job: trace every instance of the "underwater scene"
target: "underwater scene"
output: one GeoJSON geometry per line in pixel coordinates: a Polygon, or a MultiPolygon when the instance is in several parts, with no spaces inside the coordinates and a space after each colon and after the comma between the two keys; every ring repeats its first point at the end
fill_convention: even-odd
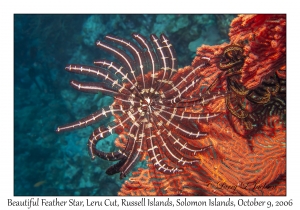
{"type": "Polygon", "coordinates": [[[286,195],[286,15],[183,14],[14,14],[14,196],[75,196],[162,195],[286,195]]]}

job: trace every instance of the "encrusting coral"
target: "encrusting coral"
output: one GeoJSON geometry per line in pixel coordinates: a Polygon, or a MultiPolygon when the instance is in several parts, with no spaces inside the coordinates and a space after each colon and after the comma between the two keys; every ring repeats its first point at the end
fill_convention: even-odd
{"type": "MultiPolygon", "coordinates": [[[[210,59],[210,65],[198,73],[201,79],[190,94],[227,92],[225,97],[217,98],[204,107],[191,107],[189,112],[200,113],[204,112],[213,113],[221,113],[218,117],[210,119],[207,123],[199,123],[195,121],[200,130],[205,131],[208,135],[202,138],[201,141],[184,139],[194,146],[212,145],[212,149],[205,153],[198,154],[194,156],[200,160],[199,164],[187,167],[183,172],[170,175],[161,173],[149,162],[148,169],[139,169],[133,173],[129,180],[125,182],[120,190],[118,195],[286,195],[286,68],[286,15],[269,15],[240,15],[232,21],[229,34],[230,42],[214,46],[208,46],[204,45],[198,48],[197,55],[190,66],[180,69],[177,73],[190,71],[203,62],[203,58],[210,59]]],[[[116,139],[117,145],[121,146],[120,139],[116,139]]]]}

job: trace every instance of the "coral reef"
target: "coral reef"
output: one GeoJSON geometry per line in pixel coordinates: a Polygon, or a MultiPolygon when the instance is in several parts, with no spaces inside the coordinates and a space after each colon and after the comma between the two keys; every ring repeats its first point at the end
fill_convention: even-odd
{"type": "MultiPolygon", "coordinates": [[[[215,15],[211,14],[197,15],[114,14],[90,15],[56,15],[14,14],[14,196],[21,196],[116,195],[124,181],[129,180],[120,191],[119,195],[236,195],[247,194],[284,195],[285,191],[285,84],[285,56],[285,15],[254,15],[238,16],[235,27],[228,28],[228,24],[237,15],[215,15]],[[208,89],[212,94],[225,91],[231,94],[205,107],[203,112],[221,112],[216,119],[197,125],[202,132],[209,133],[208,137],[196,141],[184,139],[192,145],[200,147],[212,144],[212,149],[194,157],[200,159],[202,164],[191,167],[185,167],[182,173],[169,176],[159,172],[151,163],[148,169],[136,169],[140,167],[147,167],[147,159],[133,167],[133,177],[130,173],[121,181],[118,174],[109,176],[104,172],[113,163],[99,159],[91,161],[88,152],[85,148],[87,138],[98,125],[88,127],[72,132],[57,135],[53,130],[60,124],[75,121],[99,109],[112,104],[113,98],[99,94],[85,94],[71,89],[67,81],[72,79],[85,80],[86,76],[69,74],[62,70],[67,63],[75,63],[90,64],[96,58],[113,59],[107,53],[95,48],[95,37],[100,39],[109,33],[129,39],[133,31],[144,35],[165,33],[171,40],[178,56],[179,67],[190,65],[193,58],[195,67],[203,61],[201,57],[206,56],[210,58],[210,64],[198,75],[202,78],[193,92],[205,93],[208,89]],[[238,168],[242,170],[240,184],[234,181],[238,168]],[[246,175],[258,176],[257,182],[248,183],[246,175]],[[206,43],[199,49],[196,56],[196,48],[206,43]],[[265,178],[261,171],[267,171],[265,178]],[[272,162],[279,163],[281,169],[272,162]],[[259,178],[264,181],[271,180],[263,184],[259,178]],[[251,82],[251,78],[255,78],[256,82],[251,82]],[[229,41],[228,32],[232,33],[229,41]],[[248,192],[256,186],[256,190],[248,192]],[[244,65],[233,64],[236,62],[244,65]]],[[[117,135],[111,135],[106,141],[100,142],[102,148],[112,151],[117,150],[113,142],[117,135]]],[[[124,148],[126,139],[121,136],[115,140],[117,148],[124,148]]],[[[202,107],[194,107],[193,112],[202,114],[202,107]]],[[[189,66],[178,71],[192,71],[193,67],[189,66]]],[[[108,117],[103,123],[113,121],[114,117],[108,117]]]]}
{"type": "MultiPolygon", "coordinates": [[[[195,141],[194,145],[211,144],[213,149],[208,153],[197,155],[200,161],[200,165],[188,166],[187,170],[175,176],[163,174],[155,171],[153,166],[149,163],[149,169],[140,169],[133,174],[129,181],[125,181],[118,195],[286,195],[286,124],[285,120],[286,110],[286,19],[285,15],[240,15],[232,21],[229,34],[231,43],[212,46],[204,45],[198,48],[196,56],[191,67],[185,67],[179,71],[189,71],[201,63],[203,57],[209,58],[211,65],[199,72],[201,79],[191,95],[196,91],[202,93],[226,91],[227,95],[223,98],[219,98],[211,102],[208,106],[204,107],[205,111],[223,113],[217,118],[213,118],[205,124],[197,124],[201,129],[209,134],[199,142],[195,141]]],[[[202,109],[198,110],[194,107],[195,112],[202,113],[202,109]]]]}

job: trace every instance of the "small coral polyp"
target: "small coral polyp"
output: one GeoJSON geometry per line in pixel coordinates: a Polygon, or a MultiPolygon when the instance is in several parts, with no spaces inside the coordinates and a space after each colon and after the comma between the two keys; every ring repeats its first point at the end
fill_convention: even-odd
{"type": "Polygon", "coordinates": [[[99,157],[106,160],[119,162],[107,169],[106,173],[110,175],[120,172],[120,178],[125,177],[146,152],[157,170],[166,174],[170,174],[183,171],[185,166],[198,164],[199,160],[194,156],[211,148],[211,145],[203,145],[203,147],[196,147],[189,143],[188,140],[199,140],[207,134],[201,131],[194,121],[206,123],[211,118],[216,117],[219,113],[204,112],[200,114],[192,111],[194,106],[204,106],[210,101],[224,95],[201,94],[193,95],[192,91],[201,77],[197,76],[201,70],[209,65],[209,60],[204,58],[202,63],[189,71],[178,71],[177,60],[174,48],[166,35],[162,34],[159,39],[156,35],[151,35],[151,44],[146,38],[139,34],[132,34],[134,42],[112,36],[106,36],[106,42],[97,41],[96,46],[115,56],[120,64],[116,62],[105,60],[94,61],[95,66],[88,66],[71,64],[66,67],[67,71],[98,78],[101,82],[91,83],[71,81],[71,86],[80,91],[94,93],[101,92],[114,98],[113,104],[75,122],[58,127],[56,132],[68,131],[84,127],[102,120],[113,115],[114,121],[96,128],[88,140],[88,148],[92,159],[99,157]],[[120,134],[125,142],[125,146],[114,152],[105,152],[95,147],[97,143],[113,133],[120,134]]]}

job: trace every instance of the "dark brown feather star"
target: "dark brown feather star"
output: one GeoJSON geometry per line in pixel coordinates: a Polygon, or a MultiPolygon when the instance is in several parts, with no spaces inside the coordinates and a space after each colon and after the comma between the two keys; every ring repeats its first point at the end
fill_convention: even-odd
{"type": "Polygon", "coordinates": [[[67,131],[81,128],[113,115],[115,117],[114,121],[105,126],[98,127],[90,136],[88,142],[89,153],[93,159],[97,156],[103,159],[113,161],[120,161],[108,169],[107,174],[120,173],[120,178],[125,177],[140,158],[143,153],[147,152],[152,162],[158,171],[169,174],[183,171],[182,166],[195,164],[200,161],[192,156],[206,150],[211,146],[198,148],[188,143],[185,139],[198,139],[207,134],[201,132],[193,122],[203,120],[207,120],[218,115],[217,113],[212,114],[206,113],[199,114],[188,111],[196,105],[203,105],[222,95],[191,95],[190,92],[200,79],[196,73],[209,64],[209,60],[205,58],[203,64],[189,72],[177,73],[177,60],[174,49],[166,35],[162,34],[159,39],[155,34],[150,36],[152,44],[139,34],[132,34],[135,43],[112,36],[106,36],[106,42],[97,41],[95,45],[112,54],[117,58],[121,65],[111,61],[101,60],[93,62],[98,67],[71,64],[66,67],[67,71],[88,75],[100,79],[101,83],[88,83],[71,81],[71,86],[78,90],[93,93],[101,92],[114,98],[113,104],[75,122],[58,127],[57,132],[67,131]],[[104,152],[96,148],[97,142],[114,133],[126,136],[126,147],[114,152],[104,152]]]}

